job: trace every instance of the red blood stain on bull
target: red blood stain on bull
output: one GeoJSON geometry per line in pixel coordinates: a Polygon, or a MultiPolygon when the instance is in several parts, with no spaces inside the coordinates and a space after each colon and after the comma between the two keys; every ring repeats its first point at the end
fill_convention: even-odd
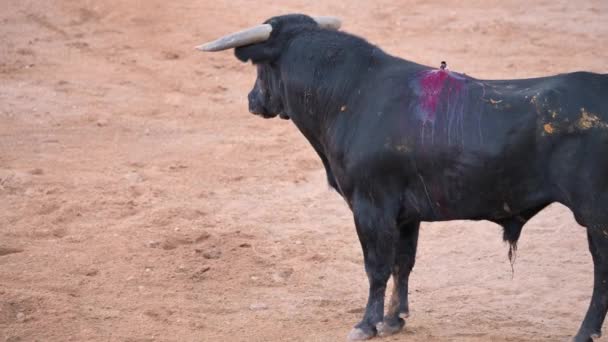
{"type": "Polygon", "coordinates": [[[463,84],[464,78],[447,70],[428,70],[422,72],[418,79],[419,108],[424,120],[434,122],[436,118],[438,107],[444,98],[447,102],[460,98],[460,94],[463,84]]]}

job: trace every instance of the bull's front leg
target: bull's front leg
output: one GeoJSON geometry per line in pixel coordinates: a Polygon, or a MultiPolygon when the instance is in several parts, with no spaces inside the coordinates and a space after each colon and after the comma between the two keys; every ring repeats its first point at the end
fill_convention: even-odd
{"type": "Polygon", "coordinates": [[[352,207],[358,236],[362,247],[366,272],[369,280],[369,291],[368,300],[363,319],[353,329],[347,338],[352,341],[369,339],[377,334],[377,325],[383,322],[385,291],[395,260],[395,242],[398,237],[398,230],[396,222],[397,210],[396,203],[391,203],[387,200],[383,200],[376,198],[369,198],[359,195],[354,198],[352,207]]]}
{"type": "Polygon", "coordinates": [[[384,321],[377,326],[378,333],[380,336],[393,334],[401,330],[405,324],[404,318],[407,318],[409,314],[408,293],[408,288],[409,276],[414,266],[419,232],[420,222],[411,222],[399,226],[399,237],[395,241],[395,247],[396,255],[392,271],[394,287],[384,321]]]}

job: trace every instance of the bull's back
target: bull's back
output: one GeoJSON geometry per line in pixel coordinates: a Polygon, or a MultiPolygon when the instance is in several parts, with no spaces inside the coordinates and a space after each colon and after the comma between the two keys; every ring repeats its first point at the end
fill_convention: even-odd
{"type": "MultiPolygon", "coordinates": [[[[542,78],[504,81],[489,81],[477,80],[456,74],[445,76],[440,93],[428,93],[428,89],[416,89],[408,108],[408,145],[415,156],[416,166],[415,178],[409,182],[428,203],[427,220],[439,220],[459,218],[497,218],[547,202],[573,200],[577,193],[595,191],[592,187],[608,189],[604,180],[608,174],[608,76],[583,72],[578,72],[542,78]],[[588,179],[581,181],[581,171],[588,179]]],[[[397,128],[404,126],[400,119],[394,119],[397,128]]],[[[430,77],[436,77],[440,71],[435,71],[430,77]]],[[[393,140],[399,140],[397,131],[393,140]]],[[[435,78],[429,84],[434,85],[435,78]]]]}

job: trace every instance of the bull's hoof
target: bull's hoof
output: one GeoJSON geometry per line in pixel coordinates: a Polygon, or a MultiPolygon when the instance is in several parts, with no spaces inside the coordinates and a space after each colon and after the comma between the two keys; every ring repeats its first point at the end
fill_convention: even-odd
{"type": "Polygon", "coordinates": [[[595,338],[596,339],[599,339],[601,336],[601,332],[598,332],[589,334],[588,333],[582,334],[580,333],[575,336],[572,341],[575,342],[593,342],[595,338]]]}
{"type": "Polygon", "coordinates": [[[348,341],[361,341],[370,339],[374,337],[375,336],[375,332],[365,332],[363,329],[359,328],[353,328],[348,335],[347,340],[348,341]]]}
{"type": "Polygon", "coordinates": [[[379,336],[388,336],[397,333],[403,329],[405,322],[402,318],[385,318],[383,322],[378,323],[376,326],[377,331],[379,336]]]}

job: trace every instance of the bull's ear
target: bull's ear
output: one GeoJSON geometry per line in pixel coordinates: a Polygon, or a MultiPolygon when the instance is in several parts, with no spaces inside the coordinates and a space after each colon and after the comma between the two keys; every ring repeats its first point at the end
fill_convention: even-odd
{"type": "Polygon", "coordinates": [[[250,60],[255,64],[271,62],[277,59],[279,55],[280,50],[275,47],[270,46],[264,43],[260,43],[236,48],[235,51],[235,56],[244,63],[250,60]]]}

